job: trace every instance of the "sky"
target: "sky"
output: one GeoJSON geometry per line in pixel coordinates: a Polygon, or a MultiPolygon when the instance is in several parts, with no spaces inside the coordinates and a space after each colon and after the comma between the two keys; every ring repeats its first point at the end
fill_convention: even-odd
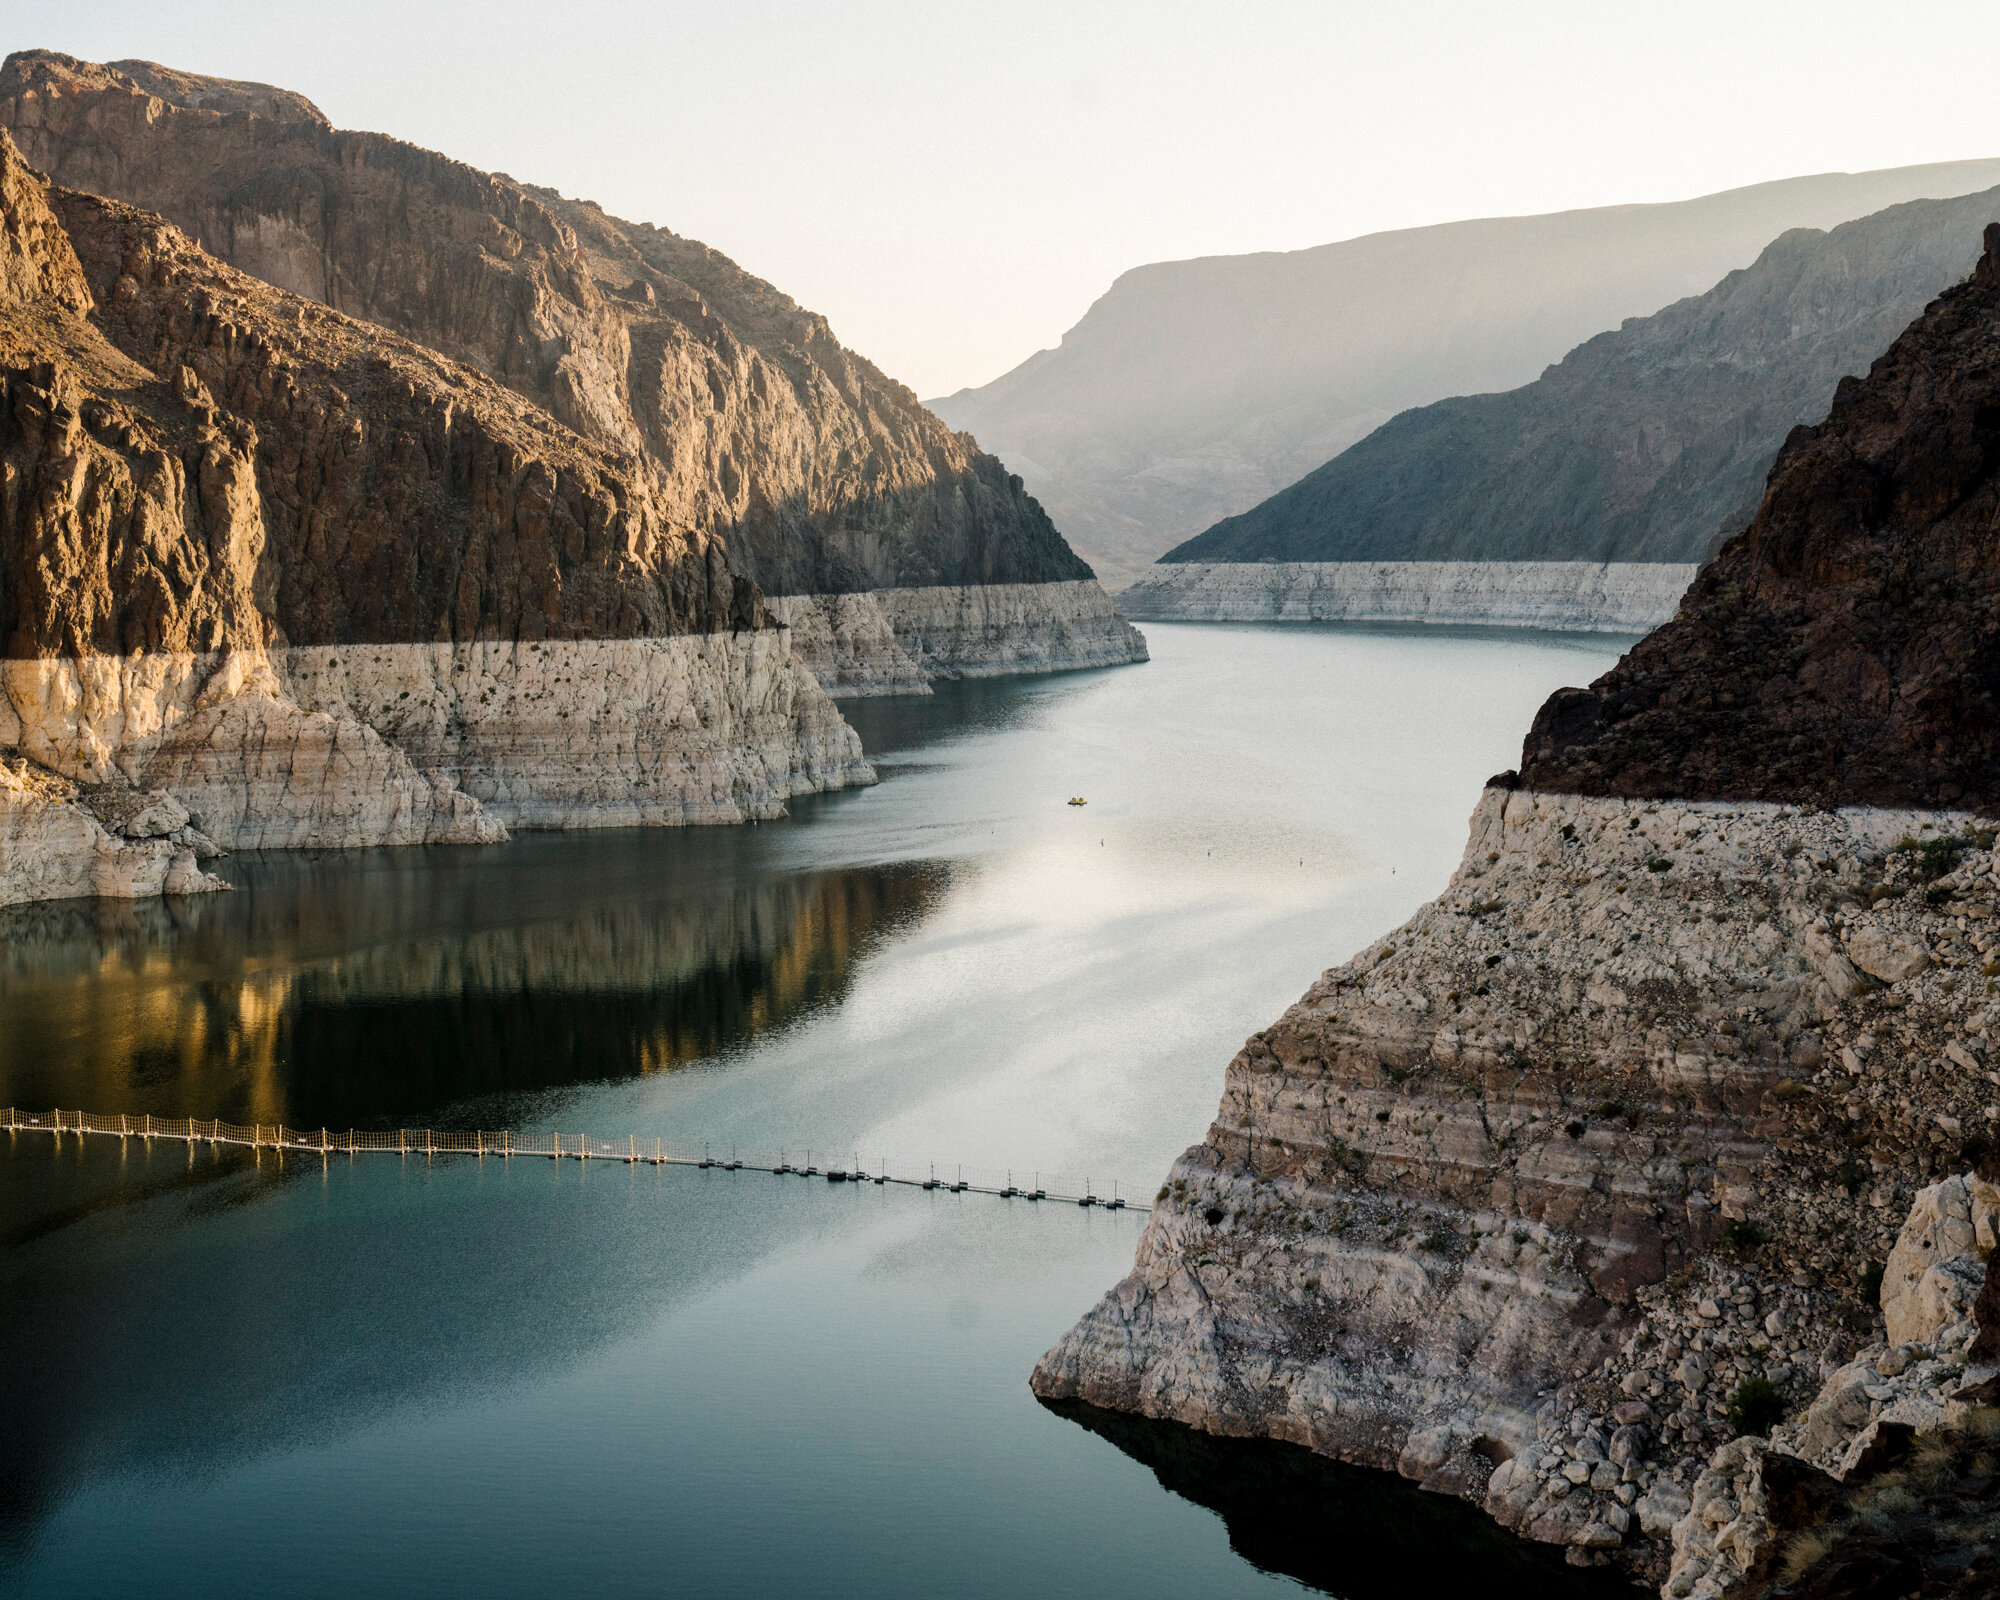
{"type": "Polygon", "coordinates": [[[1307,247],[1370,232],[1475,217],[1682,198],[1799,174],[2000,155],[1990,71],[2000,42],[2000,5],[1761,0],[1505,4],[1505,0],[1232,4],[951,3],[623,0],[172,0],[0,0],[0,43],[274,82],[307,94],[340,126],[380,130],[707,242],[829,319],[838,337],[927,398],[989,381],[1060,337],[1123,270],[1155,260],[1307,247]]]}

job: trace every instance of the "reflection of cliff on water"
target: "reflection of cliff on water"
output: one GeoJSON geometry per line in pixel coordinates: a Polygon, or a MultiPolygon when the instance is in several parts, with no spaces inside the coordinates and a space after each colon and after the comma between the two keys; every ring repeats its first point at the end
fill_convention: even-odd
{"type": "Polygon", "coordinates": [[[1162,1486],[1222,1516],[1233,1550],[1257,1567],[1349,1600],[1406,1600],[1418,1575],[1424,1594],[1481,1596],[1481,1600],[1603,1600],[1632,1590],[1612,1573],[1570,1569],[1556,1549],[1515,1539],[1463,1500],[1425,1492],[1399,1478],[1338,1463],[1299,1446],[1272,1440],[1219,1437],[1176,1424],[1064,1400],[1043,1404],[1112,1443],[1154,1472],[1162,1486]]]}
{"type": "Polygon", "coordinates": [[[636,1075],[723,1053],[839,1001],[872,943],[928,915],[949,883],[949,869],[924,862],[798,872],[767,866],[754,833],[705,829],[525,838],[505,847],[246,856],[223,863],[239,892],[176,903],[61,902],[0,911],[0,1012],[19,1020],[0,1032],[0,1102],[321,1126],[386,1126],[470,1098],[636,1075]]]}

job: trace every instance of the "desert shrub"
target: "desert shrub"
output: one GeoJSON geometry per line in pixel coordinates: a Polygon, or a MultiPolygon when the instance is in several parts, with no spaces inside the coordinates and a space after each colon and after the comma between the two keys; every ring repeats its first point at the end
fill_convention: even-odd
{"type": "Polygon", "coordinates": [[[1740,1384],[1731,1398],[1728,1409],[1728,1422],[1737,1436],[1763,1435],[1784,1418],[1785,1406],[1782,1396],[1774,1384],[1765,1378],[1749,1378],[1740,1384]]]}
{"type": "Polygon", "coordinates": [[[1831,1551],[1836,1536],[1831,1529],[1809,1528],[1794,1534],[1786,1546],[1780,1570],[1781,1582],[1788,1586],[1796,1584],[1809,1568],[1815,1565],[1831,1551]]]}
{"type": "Polygon", "coordinates": [[[1914,844],[1909,849],[1914,874],[1919,882],[1930,883],[1952,871],[1963,857],[1967,841],[1955,835],[1942,837],[1914,844]]]}
{"type": "Polygon", "coordinates": [[[1734,1219],[1727,1224],[1724,1231],[1724,1242],[1729,1248],[1740,1251],[1753,1250],[1769,1242],[1770,1236],[1767,1230],[1757,1222],[1749,1219],[1734,1219]]]}
{"type": "Polygon", "coordinates": [[[1565,1131],[1572,1140],[1579,1140],[1586,1130],[1586,1125],[1581,1121],[1571,1121],[1566,1126],[1565,1131]]]}
{"type": "Polygon", "coordinates": [[[1428,1252],[1442,1254],[1448,1250],[1450,1241],[1447,1235],[1441,1231],[1433,1230],[1424,1236],[1420,1243],[1420,1248],[1428,1252]]]}

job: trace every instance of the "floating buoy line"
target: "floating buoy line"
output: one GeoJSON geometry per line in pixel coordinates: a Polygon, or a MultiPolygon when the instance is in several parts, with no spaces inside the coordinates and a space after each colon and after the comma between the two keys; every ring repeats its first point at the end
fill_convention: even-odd
{"type": "Polygon", "coordinates": [[[831,1183],[867,1183],[1059,1203],[1116,1211],[1148,1211],[1150,1207],[1121,1198],[1115,1181],[1108,1196],[1095,1193],[1089,1177],[1077,1183],[1035,1173],[1032,1183],[1018,1184],[1011,1168],[1001,1183],[968,1179],[963,1165],[950,1178],[940,1177],[933,1162],[921,1177],[911,1170],[892,1172],[886,1157],[870,1173],[857,1157],[847,1162],[816,1160],[810,1147],[795,1161],[789,1148],[773,1159],[713,1155],[709,1146],[694,1147],[658,1139],[604,1139],[556,1132],[522,1135],[506,1130],[497,1132],[418,1129],[334,1132],[290,1129],[281,1125],[237,1125],[214,1120],[157,1118],[149,1115],[97,1115],[74,1111],[27,1112],[10,1108],[0,1112],[0,1126],[11,1134],[26,1132],[182,1142],[190,1148],[201,1143],[319,1156],[395,1153],[403,1156],[599,1160],[659,1168],[672,1166],[824,1179],[831,1183]]]}

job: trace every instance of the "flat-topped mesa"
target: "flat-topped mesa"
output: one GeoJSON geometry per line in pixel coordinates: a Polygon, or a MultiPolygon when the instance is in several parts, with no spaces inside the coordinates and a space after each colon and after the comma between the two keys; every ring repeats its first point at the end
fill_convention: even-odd
{"type": "MultiPolygon", "coordinates": [[[[834,338],[826,322],[707,246],[378,134],[337,130],[298,96],[149,66],[133,72],[28,50],[0,65],[0,116],[30,160],[62,183],[156,211],[244,272],[395,332],[494,377],[597,445],[648,462],[655,515],[675,533],[721,536],[734,570],[776,595],[858,594],[903,587],[1096,584],[1017,477],[834,338]]],[[[1119,661],[1144,659],[1143,641],[1101,603],[1099,652],[1119,661]]]]}
{"type": "Polygon", "coordinates": [[[1481,796],[1465,857],[1445,894],[1316,985],[1229,1064],[1218,1121],[1173,1167],[1127,1278],[1041,1361],[1034,1389],[1238,1434],[1271,1435],[1474,1499],[1507,1527],[1667,1581],[1666,1595],[1706,1600],[1776,1561],[1782,1475],[1859,1462],[1887,1426],[1953,1427],[1969,1413],[1956,1387],[1988,1373],[1997,1342],[1976,1348],[1971,1310],[2000,1195],[1963,1175],[1977,1163],[1993,1178],[2000,895],[1993,705],[2000,584],[2000,225],[1971,280],[1939,297],[1862,380],[1842,380],[1830,418],[1786,444],[1754,522],[1697,581],[1678,614],[1589,690],[1560,691],[1538,715],[1523,764],[1481,796]],[[1727,1438],[1772,1402],[1785,1419],[1768,1446],[1808,1458],[1763,1469],[1764,1440],[1727,1438]]]}
{"type": "Polygon", "coordinates": [[[757,584],[731,569],[722,536],[673,524],[651,460],[581,437],[502,384],[373,325],[277,290],[213,259],[157,215],[45,184],[0,131],[0,462],[0,758],[0,900],[201,886],[145,844],[146,870],[106,867],[127,858],[115,795],[160,790],[182,812],[183,848],[499,840],[508,825],[565,826],[738,820],[779,814],[788,795],[872,779],[854,734],[766,616],[757,584]]]}

